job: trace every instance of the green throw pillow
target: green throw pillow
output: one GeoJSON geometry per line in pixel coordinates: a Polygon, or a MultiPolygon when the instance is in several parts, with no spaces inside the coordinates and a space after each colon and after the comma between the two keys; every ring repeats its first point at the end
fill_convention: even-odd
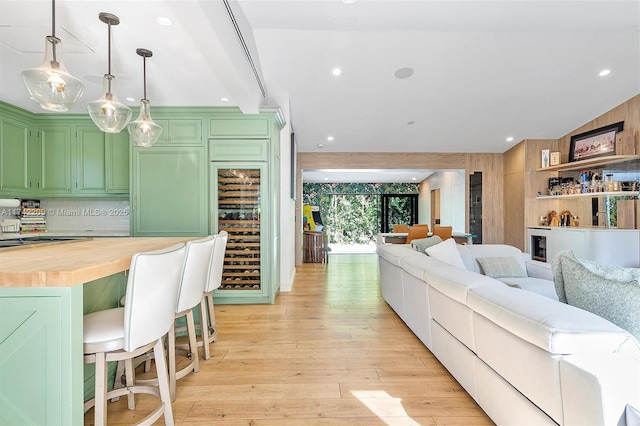
{"type": "Polygon", "coordinates": [[[410,242],[411,246],[421,253],[425,253],[426,249],[432,246],[444,241],[438,236],[433,236],[431,237],[423,238],[419,239],[415,239],[410,242]]]}
{"type": "Polygon", "coordinates": [[[560,301],[591,312],[604,318],[626,330],[640,340],[640,275],[640,268],[626,268],[599,264],[585,260],[577,259],[571,251],[564,251],[559,253],[554,257],[552,265],[556,290],[560,301]]]}
{"type": "Polygon", "coordinates": [[[516,258],[512,256],[510,257],[485,257],[476,259],[482,268],[484,275],[494,278],[527,278],[526,270],[525,272],[516,258]]]}

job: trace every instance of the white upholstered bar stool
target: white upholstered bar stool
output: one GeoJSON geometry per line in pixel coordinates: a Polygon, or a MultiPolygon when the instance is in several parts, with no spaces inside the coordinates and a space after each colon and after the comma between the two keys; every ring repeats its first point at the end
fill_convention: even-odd
{"type": "Polygon", "coordinates": [[[106,400],[128,394],[128,409],[135,409],[134,393],[144,393],[160,396],[161,404],[139,424],[151,424],[164,414],[165,425],[174,425],[163,339],[172,327],[174,319],[176,302],[184,263],[186,249],[184,244],[178,244],[168,248],[135,254],[132,258],[125,295],[125,307],[95,312],[84,316],[83,327],[85,363],[95,363],[96,367],[94,398],[85,403],[85,410],[95,406],[95,425],[103,425],[107,423],[106,400]],[[152,349],[154,350],[159,387],[135,385],[133,363],[132,359],[152,349]],[[121,360],[125,361],[127,386],[107,392],[107,362],[121,360]]]}
{"type": "Polygon", "coordinates": [[[210,266],[215,243],[218,237],[214,235],[201,239],[186,242],[186,255],[175,312],[175,321],[185,316],[188,341],[187,357],[191,361],[177,372],[175,328],[173,326],[168,335],[169,371],[169,379],[172,401],[176,398],[176,381],[191,373],[199,372],[199,359],[196,338],[196,331],[193,310],[200,303],[209,275],[210,266]]]}
{"type": "Polygon", "coordinates": [[[213,291],[221,286],[225,254],[228,237],[227,231],[221,231],[217,236],[210,266],[208,279],[206,283],[200,304],[200,324],[205,326],[201,326],[201,339],[197,345],[203,347],[203,358],[207,360],[211,357],[209,344],[217,340],[217,332],[214,309],[213,296],[213,291]]]}

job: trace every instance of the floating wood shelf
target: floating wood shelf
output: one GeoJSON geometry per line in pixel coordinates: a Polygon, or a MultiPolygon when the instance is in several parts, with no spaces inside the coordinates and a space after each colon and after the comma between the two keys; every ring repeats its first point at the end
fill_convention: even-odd
{"type": "Polygon", "coordinates": [[[613,156],[600,157],[556,165],[543,168],[539,168],[535,171],[561,171],[580,170],[586,167],[593,167],[636,160],[640,159],[640,155],[611,155],[613,156]]]}
{"type": "Polygon", "coordinates": [[[617,197],[630,196],[634,197],[639,195],[640,193],[639,191],[617,191],[615,192],[605,192],[583,193],[578,194],[558,195],[542,195],[535,197],[538,199],[546,199],[573,198],[596,197],[610,197],[614,196],[617,197]]]}

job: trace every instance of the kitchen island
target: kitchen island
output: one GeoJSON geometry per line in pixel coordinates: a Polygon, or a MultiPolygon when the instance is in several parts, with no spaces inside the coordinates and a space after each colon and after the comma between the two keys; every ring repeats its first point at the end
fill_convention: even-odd
{"type": "Polygon", "coordinates": [[[136,253],[158,249],[187,241],[194,237],[130,238],[111,238],[86,239],[58,244],[47,244],[0,250],[0,425],[31,424],[83,425],[84,376],[82,320],[85,313],[117,306],[117,301],[124,293],[125,273],[129,268],[132,256],[136,253]]]}

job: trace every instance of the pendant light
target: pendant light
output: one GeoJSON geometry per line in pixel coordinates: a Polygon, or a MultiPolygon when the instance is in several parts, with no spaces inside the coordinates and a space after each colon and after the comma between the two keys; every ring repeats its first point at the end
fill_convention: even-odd
{"type": "Polygon", "coordinates": [[[158,139],[162,133],[162,127],[153,121],[150,114],[150,104],[146,95],[146,58],[152,57],[152,51],[142,48],[137,48],[136,53],[143,58],[143,97],[140,102],[140,111],[137,119],[129,123],[127,128],[130,135],[136,145],[144,147],[151,147],[158,139]]]}
{"type": "Polygon", "coordinates": [[[127,106],[121,103],[118,99],[115,93],[115,77],[111,73],[111,26],[120,24],[119,18],[112,14],[102,12],[98,15],[100,20],[108,25],[108,73],[104,75],[103,82],[103,93],[100,98],[87,104],[87,108],[92,120],[97,126],[101,130],[108,133],[119,133],[127,124],[130,120],[132,115],[132,110],[127,106]]]}
{"type": "Polygon", "coordinates": [[[58,112],[68,111],[77,102],[84,92],[84,85],[80,80],[68,73],[62,62],[62,55],[61,40],[55,36],[55,0],[52,0],[52,35],[45,37],[45,55],[44,62],[38,67],[24,70],[21,74],[23,82],[30,95],[43,109],[58,112]]]}

